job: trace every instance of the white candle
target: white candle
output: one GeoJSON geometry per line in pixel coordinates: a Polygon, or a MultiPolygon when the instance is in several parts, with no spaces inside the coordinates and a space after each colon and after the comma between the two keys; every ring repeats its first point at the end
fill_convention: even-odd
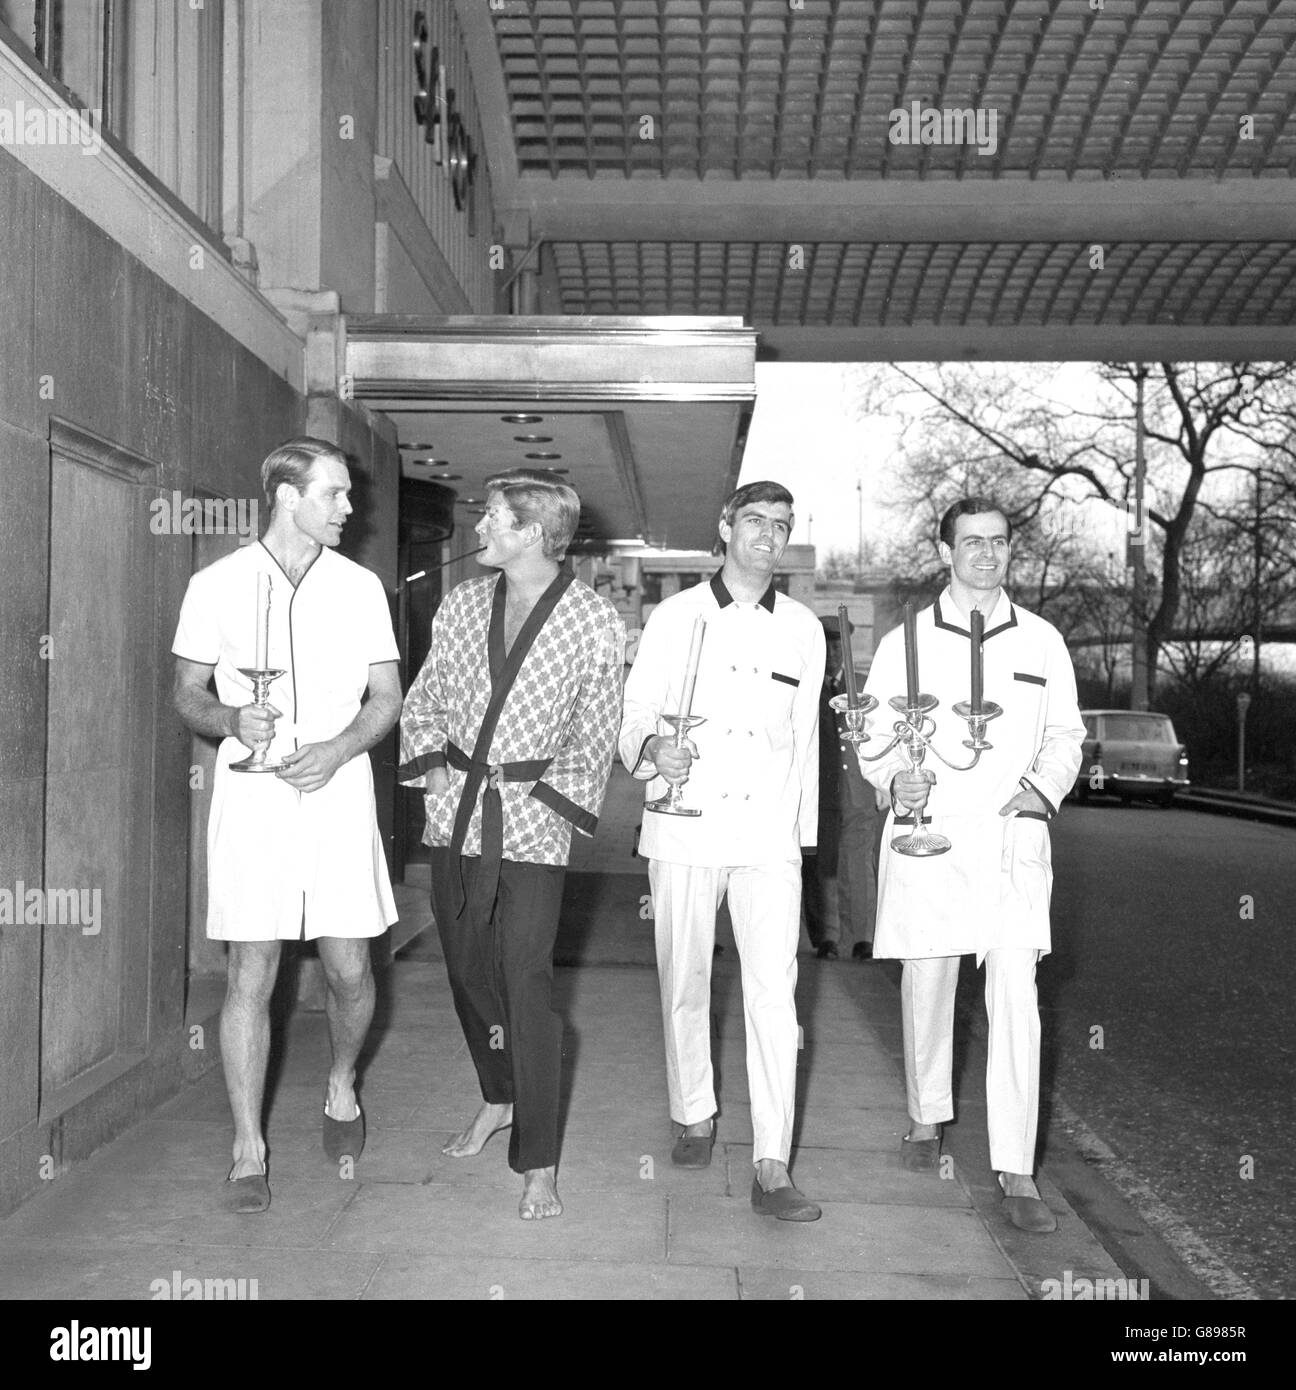
{"type": "Polygon", "coordinates": [[[270,576],[262,570],[257,575],[256,646],[255,670],[268,670],[268,650],[270,595],[270,576]]]}
{"type": "Polygon", "coordinates": [[[705,629],[705,619],[698,615],[694,625],[680,704],[678,713],[684,717],[690,714],[694,690],[700,658],[700,652],[705,629]]]}

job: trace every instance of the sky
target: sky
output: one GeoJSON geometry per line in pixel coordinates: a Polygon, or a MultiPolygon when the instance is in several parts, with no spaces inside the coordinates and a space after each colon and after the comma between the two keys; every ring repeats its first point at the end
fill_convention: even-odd
{"type": "Polygon", "coordinates": [[[865,543],[880,539],[886,528],[881,506],[895,453],[895,436],[882,421],[866,422],[851,418],[849,406],[859,368],[840,364],[756,363],[757,398],[738,484],[764,479],[780,482],[794,494],[796,523],[791,543],[815,543],[821,559],[828,549],[856,550],[859,532],[858,482],[863,482],[863,518],[865,543]]]}

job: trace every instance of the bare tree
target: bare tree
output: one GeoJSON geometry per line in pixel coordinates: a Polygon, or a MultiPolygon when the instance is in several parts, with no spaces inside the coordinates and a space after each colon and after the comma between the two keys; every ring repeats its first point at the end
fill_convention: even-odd
{"type": "Polygon", "coordinates": [[[900,366],[893,369],[905,387],[892,398],[895,407],[908,410],[913,457],[906,461],[907,506],[928,511],[947,505],[972,478],[990,480],[1024,534],[1053,508],[1097,499],[1127,509],[1134,495],[1135,390],[1138,377],[1146,371],[1145,434],[1153,504],[1146,510],[1156,541],[1149,558],[1160,566],[1160,590],[1148,623],[1149,673],[1154,676],[1159,654],[1174,630],[1184,596],[1185,547],[1198,506],[1217,489],[1226,495],[1241,474],[1255,472],[1265,458],[1272,488],[1291,496],[1296,470],[1296,364],[1159,364],[1147,369],[1141,364],[1105,364],[1097,369],[1094,408],[1081,409],[1049,396],[1041,372],[1018,368],[989,377],[964,367],[939,367],[923,375],[900,366]]]}

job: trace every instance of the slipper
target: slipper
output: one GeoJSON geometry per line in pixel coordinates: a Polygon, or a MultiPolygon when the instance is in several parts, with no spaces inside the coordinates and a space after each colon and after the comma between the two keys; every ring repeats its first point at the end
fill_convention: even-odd
{"type": "Polygon", "coordinates": [[[714,1116],[710,1122],[710,1130],[708,1134],[697,1136],[690,1136],[682,1131],[672,1150],[671,1159],[675,1166],[694,1169],[706,1168],[710,1164],[716,1135],[716,1124],[714,1116]]]}
{"type": "Polygon", "coordinates": [[[934,1172],[938,1167],[940,1155],[941,1137],[939,1133],[935,1138],[915,1140],[903,1136],[901,1153],[902,1167],[908,1172],[934,1172]]]}
{"type": "Polygon", "coordinates": [[[758,1178],[754,1176],[750,1199],[752,1209],[762,1216],[774,1216],[780,1220],[798,1222],[813,1222],[821,1218],[821,1208],[802,1194],[795,1186],[790,1185],[769,1190],[762,1189],[758,1178]]]}
{"type": "MultiPolygon", "coordinates": [[[[1016,1228],[1031,1233],[1051,1233],[1057,1230],[1058,1223],[1055,1215],[1041,1198],[1029,1196],[1010,1196],[1004,1191],[1003,1204],[1005,1215],[1016,1228]]],[[[1004,1187],[1003,1178],[1000,1174],[999,1183],[1002,1191],[1004,1187]]]]}
{"type": "Polygon", "coordinates": [[[267,1173],[263,1167],[262,1173],[249,1175],[237,1179],[227,1178],[224,1200],[225,1210],[235,1214],[252,1214],[266,1211],[270,1204],[270,1192],[267,1173]]]}
{"type": "Polygon", "coordinates": [[[347,1155],[357,1160],[363,1151],[365,1140],[365,1126],[363,1112],[358,1106],[357,1116],[351,1121],[338,1121],[324,1111],[322,1125],[322,1143],[326,1155],[335,1162],[347,1155]]]}

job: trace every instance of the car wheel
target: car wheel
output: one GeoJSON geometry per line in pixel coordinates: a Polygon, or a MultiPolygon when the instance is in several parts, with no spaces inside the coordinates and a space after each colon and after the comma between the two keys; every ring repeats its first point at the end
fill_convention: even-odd
{"type": "Polygon", "coordinates": [[[1120,802],[1123,807],[1130,807],[1132,800],[1132,795],[1128,793],[1120,793],[1119,796],[1120,802]]]}
{"type": "Polygon", "coordinates": [[[1157,798],[1157,804],[1163,808],[1168,808],[1172,807],[1175,797],[1175,792],[1171,790],[1159,794],[1157,798]]]}

